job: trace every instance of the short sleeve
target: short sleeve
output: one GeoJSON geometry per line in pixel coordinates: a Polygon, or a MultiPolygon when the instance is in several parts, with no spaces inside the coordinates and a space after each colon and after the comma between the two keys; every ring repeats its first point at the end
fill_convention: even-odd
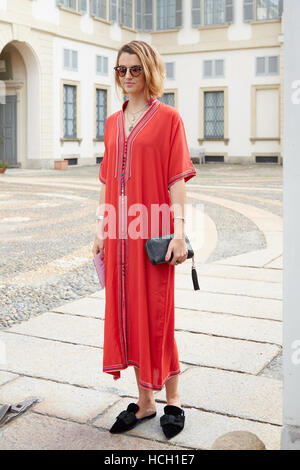
{"type": "Polygon", "coordinates": [[[173,184],[183,178],[186,182],[194,176],[196,175],[196,170],[193,164],[189,153],[185,131],[184,124],[180,115],[173,132],[170,149],[168,169],[168,189],[173,184]]]}
{"type": "Polygon", "coordinates": [[[108,123],[108,119],[107,119],[105,124],[104,137],[104,144],[105,148],[103,157],[100,165],[99,174],[99,180],[102,182],[100,183],[106,184],[107,174],[107,162],[108,158],[107,151],[107,133],[108,123]]]}
{"type": "Polygon", "coordinates": [[[99,173],[99,180],[102,182],[100,183],[106,184],[107,166],[107,154],[106,147],[105,149],[102,161],[101,161],[99,173]]]}

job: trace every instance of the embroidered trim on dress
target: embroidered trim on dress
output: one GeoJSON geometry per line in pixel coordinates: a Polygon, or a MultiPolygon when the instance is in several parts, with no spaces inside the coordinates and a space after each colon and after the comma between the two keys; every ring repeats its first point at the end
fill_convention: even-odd
{"type": "MultiPolygon", "coordinates": [[[[171,371],[165,379],[163,380],[161,385],[155,385],[147,383],[140,381],[140,385],[144,388],[153,390],[157,391],[162,390],[163,387],[165,383],[169,378],[173,376],[178,375],[182,372],[179,368],[177,371],[171,371]]],[[[114,373],[115,372],[119,372],[126,369],[131,365],[136,366],[140,369],[139,364],[133,361],[128,361],[128,364],[123,366],[119,367],[118,370],[114,370],[114,368],[119,366],[111,366],[109,369],[107,367],[103,368],[103,372],[109,373],[110,372],[114,373]]]]}

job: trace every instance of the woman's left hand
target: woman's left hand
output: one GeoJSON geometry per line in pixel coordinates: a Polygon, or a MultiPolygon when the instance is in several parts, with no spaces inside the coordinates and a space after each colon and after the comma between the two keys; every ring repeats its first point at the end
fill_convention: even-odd
{"type": "Polygon", "coordinates": [[[169,264],[174,265],[180,264],[186,260],[187,259],[188,251],[187,251],[185,239],[178,239],[174,238],[170,241],[166,255],[166,261],[170,259],[171,254],[173,251],[173,257],[169,264]]]}

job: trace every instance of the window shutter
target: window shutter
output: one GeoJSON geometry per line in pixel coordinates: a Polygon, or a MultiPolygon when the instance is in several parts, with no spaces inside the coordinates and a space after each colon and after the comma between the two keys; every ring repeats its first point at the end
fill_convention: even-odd
{"type": "Polygon", "coordinates": [[[233,23],[234,13],[234,7],[233,0],[225,0],[225,23],[233,23]]]}
{"type": "Polygon", "coordinates": [[[279,72],[279,56],[269,56],[268,59],[268,73],[271,74],[278,74],[279,72]]]}
{"type": "Polygon", "coordinates": [[[283,13],[283,0],[279,0],[279,18],[281,18],[283,13]]]}
{"type": "Polygon", "coordinates": [[[87,0],[79,0],[79,11],[83,13],[86,13],[87,11],[87,0]]]}
{"type": "Polygon", "coordinates": [[[222,59],[218,60],[215,60],[215,76],[219,77],[220,76],[224,76],[224,60],[222,59]]]}
{"type": "Polygon", "coordinates": [[[142,0],[135,0],[135,29],[142,29],[142,0]]]}
{"type": "Polygon", "coordinates": [[[122,25],[124,24],[125,8],[125,0],[119,0],[119,24],[122,25]]]}
{"type": "Polygon", "coordinates": [[[108,74],[108,57],[103,57],[103,72],[104,74],[108,74]]]}
{"type": "Polygon", "coordinates": [[[203,65],[203,75],[205,78],[208,77],[212,77],[212,69],[213,61],[211,60],[204,60],[203,65]]]}
{"type": "Polygon", "coordinates": [[[153,0],[143,0],[142,5],[142,18],[144,21],[143,29],[146,31],[153,31],[153,0]]]}
{"type": "Polygon", "coordinates": [[[117,0],[110,0],[110,21],[112,21],[116,22],[117,20],[117,0]]]}
{"type": "Polygon", "coordinates": [[[90,0],[90,15],[92,16],[96,16],[97,12],[97,9],[96,0],[90,0]]]}
{"type": "Polygon", "coordinates": [[[64,0],[57,0],[57,5],[59,6],[64,4],[64,0]]]}
{"type": "Polygon", "coordinates": [[[192,26],[200,26],[201,24],[201,0],[192,0],[192,26]]]}
{"type": "Polygon", "coordinates": [[[97,73],[101,73],[102,69],[102,56],[96,56],[96,71],[97,73]]]}
{"type": "Polygon", "coordinates": [[[63,60],[63,64],[64,68],[69,68],[70,66],[70,59],[69,61],[70,53],[69,55],[70,51],[68,49],[64,49],[63,60]]]}
{"type": "Polygon", "coordinates": [[[175,78],[174,73],[174,62],[167,62],[166,64],[165,62],[166,78],[169,79],[173,79],[175,78]]]}
{"type": "Polygon", "coordinates": [[[183,9],[182,0],[176,0],[176,4],[175,19],[175,27],[178,28],[183,26],[183,9]]]}
{"type": "Polygon", "coordinates": [[[254,8],[254,4],[255,4],[254,0],[244,0],[244,21],[252,21],[255,19],[254,8]]]}
{"type": "Polygon", "coordinates": [[[266,73],[266,62],[265,57],[257,57],[256,60],[256,75],[262,75],[266,73]]]}
{"type": "Polygon", "coordinates": [[[77,70],[78,68],[78,52],[73,50],[72,53],[72,68],[73,70],[77,70]]]}

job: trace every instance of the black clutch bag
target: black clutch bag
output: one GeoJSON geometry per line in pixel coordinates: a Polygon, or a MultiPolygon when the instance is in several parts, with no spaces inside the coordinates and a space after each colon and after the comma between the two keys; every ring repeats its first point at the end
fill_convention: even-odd
{"type": "MultiPolygon", "coordinates": [[[[145,248],[150,260],[153,265],[157,265],[171,261],[173,257],[173,251],[169,260],[167,262],[165,259],[169,244],[171,240],[174,236],[174,234],[169,234],[158,237],[153,237],[148,239],[145,243],[145,248]]],[[[192,258],[192,278],[193,282],[194,290],[200,290],[197,274],[194,262],[194,251],[186,234],[185,239],[186,245],[188,252],[187,258],[192,258]]]]}

